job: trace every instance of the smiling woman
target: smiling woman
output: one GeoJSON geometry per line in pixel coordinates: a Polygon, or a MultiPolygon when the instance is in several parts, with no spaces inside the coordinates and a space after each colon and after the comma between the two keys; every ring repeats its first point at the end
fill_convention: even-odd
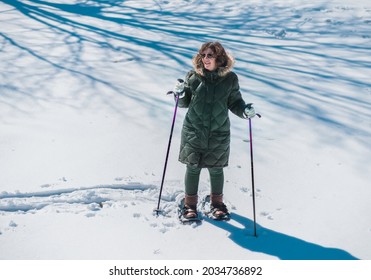
{"type": "Polygon", "coordinates": [[[255,113],[254,109],[242,99],[237,76],[232,70],[234,60],[219,42],[208,42],[203,44],[193,59],[194,69],[187,74],[184,90],[177,83],[175,92],[183,92],[179,102],[179,107],[188,108],[183,125],[179,160],[186,165],[184,207],[181,205],[181,221],[198,220],[197,210],[199,177],[202,169],[207,167],[210,175],[211,195],[211,207],[210,216],[214,219],[229,219],[229,212],[223,201],[224,176],[223,168],[228,166],[230,146],[230,122],[228,114],[229,110],[241,118],[249,118],[254,117],[255,113]]]}

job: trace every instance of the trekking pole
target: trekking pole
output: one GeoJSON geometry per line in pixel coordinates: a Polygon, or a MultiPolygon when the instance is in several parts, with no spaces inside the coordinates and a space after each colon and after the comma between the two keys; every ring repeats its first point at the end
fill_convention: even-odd
{"type": "MultiPolygon", "coordinates": [[[[253,157],[253,153],[252,134],[252,125],[251,118],[249,118],[249,128],[250,146],[250,150],[251,168],[251,172],[252,186],[252,190],[253,208],[254,228],[254,236],[257,237],[256,228],[256,214],[255,199],[255,195],[254,176],[254,170],[253,157]]],[[[260,118],[261,118],[261,115],[259,114],[255,114],[260,118]]]]}
{"type": "MultiPolygon", "coordinates": [[[[160,204],[162,193],[165,176],[166,172],[169,154],[172,138],[177,111],[179,99],[179,94],[172,91],[170,91],[166,94],[175,94],[176,98],[175,103],[174,113],[172,122],[170,134],[168,144],[166,156],[165,161],[162,178],[159,195],[158,200],[157,208],[154,211],[158,217],[160,210],[160,204]]],[[[181,79],[179,79],[177,80],[181,83],[185,82],[181,79]]]]}

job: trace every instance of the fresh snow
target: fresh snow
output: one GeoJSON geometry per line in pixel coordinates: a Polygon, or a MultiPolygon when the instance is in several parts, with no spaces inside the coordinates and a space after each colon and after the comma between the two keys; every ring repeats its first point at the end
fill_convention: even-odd
{"type": "MultiPolygon", "coordinates": [[[[293,0],[232,1],[192,0],[163,1],[67,0],[2,0],[0,7],[0,260],[89,259],[165,260],[196,259],[270,260],[281,259],[371,259],[371,147],[371,2],[348,0],[319,1],[293,0]],[[233,214],[229,222],[216,222],[205,219],[201,225],[182,225],[177,221],[176,206],[183,193],[184,166],[177,161],[184,109],[178,109],[161,204],[163,215],[155,215],[175,99],[165,93],[192,68],[191,59],[202,43],[211,40],[219,40],[236,58],[236,70],[245,102],[252,102],[262,117],[252,119],[254,152],[257,236],[253,237],[253,217],[248,128],[248,122],[231,115],[232,129],[230,165],[225,170],[225,200],[233,214]]],[[[200,197],[209,193],[208,172],[203,171],[200,184],[200,197]]]]}

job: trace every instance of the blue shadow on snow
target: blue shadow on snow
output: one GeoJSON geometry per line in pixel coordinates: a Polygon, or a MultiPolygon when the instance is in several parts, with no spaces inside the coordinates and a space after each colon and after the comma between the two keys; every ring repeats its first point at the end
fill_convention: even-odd
{"type": "Polygon", "coordinates": [[[341,249],[324,247],[319,245],[302,240],[298,238],[274,231],[257,225],[257,237],[253,236],[252,230],[246,229],[249,227],[253,228],[253,221],[235,213],[231,213],[231,221],[234,221],[244,226],[244,229],[233,225],[229,222],[223,222],[207,219],[206,221],[230,233],[229,238],[238,245],[248,250],[274,256],[282,260],[355,260],[359,259],[349,253],[341,249]]]}

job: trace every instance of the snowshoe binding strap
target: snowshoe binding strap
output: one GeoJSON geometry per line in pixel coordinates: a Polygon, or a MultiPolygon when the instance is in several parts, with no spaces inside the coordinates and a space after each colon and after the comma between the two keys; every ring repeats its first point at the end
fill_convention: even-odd
{"type": "Polygon", "coordinates": [[[216,220],[227,220],[230,218],[230,214],[225,204],[223,202],[222,204],[215,206],[211,206],[210,213],[211,218],[215,219],[216,220]]]}
{"type": "Polygon", "coordinates": [[[198,217],[198,215],[197,210],[191,208],[186,206],[184,206],[182,210],[182,215],[184,219],[194,219],[198,217]]]}

